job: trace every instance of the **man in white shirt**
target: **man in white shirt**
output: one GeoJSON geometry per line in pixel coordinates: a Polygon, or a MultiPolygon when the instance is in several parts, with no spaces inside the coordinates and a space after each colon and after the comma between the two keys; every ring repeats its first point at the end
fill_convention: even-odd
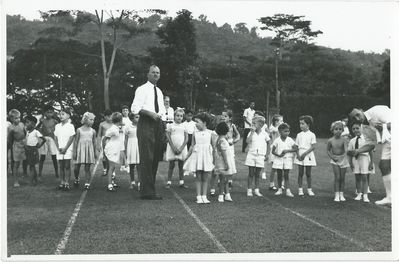
{"type": "Polygon", "coordinates": [[[255,112],[254,107],[255,109],[255,102],[250,102],[249,107],[250,108],[245,109],[243,114],[244,124],[244,131],[242,147],[242,152],[244,153],[247,146],[247,144],[246,140],[251,129],[251,125],[253,116],[254,116],[255,112]]]}
{"type": "Polygon", "coordinates": [[[365,145],[357,149],[348,151],[348,154],[355,157],[361,153],[368,152],[374,149],[377,143],[381,143],[382,145],[381,159],[379,165],[382,175],[384,185],[386,192],[386,197],[376,202],[377,205],[387,205],[391,204],[391,130],[391,110],[388,106],[377,105],[366,111],[356,108],[351,111],[349,115],[350,122],[360,122],[362,125],[361,132],[366,141],[365,145]]]}
{"type": "Polygon", "coordinates": [[[148,81],[144,84],[136,89],[134,99],[130,110],[135,114],[140,114],[140,119],[137,126],[137,134],[139,147],[140,161],[139,169],[141,173],[140,178],[140,194],[142,199],[158,200],[163,198],[155,194],[155,180],[158,167],[158,163],[160,159],[159,151],[161,150],[162,138],[165,132],[161,117],[166,112],[164,104],[164,98],[162,92],[156,85],[160,77],[160,70],[157,66],[154,65],[150,66],[147,76],[148,81]]]}
{"type": "Polygon", "coordinates": [[[170,124],[174,122],[174,110],[171,106],[170,108],[170,97],[168,96],[164,96],[164,102],[165,110],[165,114],[162,115],[162,122],[163,120],[166,124],[170,124]]]}

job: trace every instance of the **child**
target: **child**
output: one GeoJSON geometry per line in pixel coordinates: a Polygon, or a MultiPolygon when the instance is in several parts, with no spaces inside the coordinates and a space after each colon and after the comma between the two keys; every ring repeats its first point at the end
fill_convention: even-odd
{"type": "MultiPolygon", "coordinates": [[[[104,116],[105,120],[104,121],[100,123],[98,133],[98,138],[100,146],[99,149],[102,149],[102,145],[101,143],[106,132],[112,125],[111,114],[112,116],[112,111],[108,109],[107,108],[104,112],[104,116]]],[[[107,174],[108,164],[105,156],[103,154],[103,161],[102,159],[103,167],[103,176],[106,176],[107,174]]]]}
{"type": "Polygon", "coordinates": [[[193,116],[193,112],[190,110],[186,110],[185,115],[185,117],[186,121],[182,123],[184,124],[187,131],[188,135],[187,149],[189,150],[191,146],[192,136],[195,130],[196,123],[192,120],[193,116]]]}
{"type": "Polygon", "coordinates": [[[130,110],[128,106],[127,105],[123,105],[122,108],[122,117],[123,115],[122,121],[125,127],[126,127],[132,124],[132,122],[129,116],[130,112],[130,110]]]}
{"type": "Polygon", "coordinates": [[[273,164],[272,168],[277,171],[278,190],[274,195],[280,195],[283,193],[282,182],[284,176],[286,192],[287,197],[294,197],[290,190],[289,185],[289,172],[292,168],[294,155],[293,152],[296,152],[297,148],[293,139],[288,136],[290,132],[290,127],[287,123],[283,123],[279,125],[278,129],[280,136],[275,139],[272,145],[272,154],[274,155],[273,164]]]}
{"type": "Polygon", "coordinates": [[[75,133],[75,129],[72,123],[70,123],[70,118],[71,114],[69,108],[62,108],[59,115],[61,122],[55,126],[55,132],[54,130],[55,139],[55,143],[58,149],[57,158],[59,162],[61,179],[58,189],[65,190],[69,190],[71,189],[69,184],[71,172],[70,169],[70,163],[72,156],[73,147],[71,146],[74,140],[75,133]]]}
{"type": "MultiPolygon", "coordinates": [[[[139,177],[139,170],[138,166],[140,162],[139,153],[137,134],[137,126],[139,119],[139,115],[137,114],[129,113],[129,119],[130,119],[132,123],[131,125],[126,127],[125,130],[125,148],[127,157],[126,161],[129,166],[130,180],[130,189],[133,189],[136,185],[134,177],[134,168],[136,167],[138,175],[138,179],[139,177]]],[[[140,182],[138,182],[137,187],[139,191],[140,186],[140,182]]]]}
{"type": "Polygon", "coordinates": [[[211,137],[211,131],[206,128],[210,124],[210,120],[209,116],[205,113],[200,113],[194,117],[196,124],[197,131],[193,133],[192,145],[187,155],[185,160],[190,159],[190,160],[186,162],[183,168],[191,172],[195,172],[196,178],[196,188],[197,198],[196,203],[201,204],[206,203],[210,203],[206,196],[207,192],[207,181],[209,173],[214,169],[213,160],[213,151],[214,143],[211,137]]]}
{"type": "Polygon", "coordinates": [[[95,163],[95,159],[97,158],[96,139],[96,134],[95,130],[91,127],[94,123],[95,115],[89,112],[85,112],[83,116],[81,122],[84,125],[77,129],[75,141],[74,146],[73,157],[75,161],[75,170],[74,168],[75,180],[74,185],[79,187],[79,171],[82,163],[84,165],[85,175],[86,181],[84,187],[85,191],[90,189],[90,177],[91,179],[90,169],[91,165],[95,163]]]}
{"type": "Polygon", "coordinates": [[[294,163],[298,165],[299,174],[298,175],[298,195],[302,196],[304,195],[302,186],[302,182],[304,171],[306,172],[307,182],[307,191],[309,196],[313,196],[315,195],[312,189],[311,178],[311,170],[312,166],[316,166],[316,161],[314,153],[316,142],[316,137],[314,133],[309,130],[309,129],[313,123],[313,118],[308,115],[304,115],[299,118],[300,129],[303,130],[297,136],[296,140],[296,144],[298,147],[297,157],[294,163]]]}
{"type": "Polygon", "coordinates": [[[234,144],[238,142],[240,139],[240,135],[236,126],[232,122],[233,115],[233,111],[228,109],[228,110],[222,112],[222,119],[226,122],[229,129],[226,138],[229,144],[229,146],[228,150],[230,150],[233,157],[233,161],[229,164],[231,164],[230,167],[232,173],[227,175],[226,178],[228,181],[228,185],[231,189],[232,185],[232,176],[237,173],[236,167],[234,159],[235,155],[234,148],[234,144]]]}
{"type": "MultiPolygon", "coordinates": [[[[368,184],[369,184],[368,177],[370,173],[373,169],[372,155],[372,151],[368,152],[362,153],[357,156],[358,157],[349,156],[349,160],[350,166],[352,170],[355,175],[356,181],[357,197],[356,195],[355,200],[362,200],[362,192],[363,194],[363,201],[369,204],[368,194],[369,189],[368,184]]],[[[364,137],[361,133],[361,125],[358,121],[352,124],[352,131],[355,137],[350,140],[348,147],[348,151],[357,149],[362,147],[366,142],[364,137]]]]}
{"type": "MultiPolygon", "coordinates": [[[[228,128],[228,132],[226,136],[226,139],[229,144],[229,146],[228,150],[230,150],[234,160],[235,156],[234,148],[234,144],[238,142],[240,139],[240,135],[237,128],[236,127],[232,122],[233,113],[232,110],[227,110],[223,111],[221,115],[221,121],[225,122],[227,124],[228,128]]],[[[232,185],[232,176],[237,173],[235,162],[233,160],[230,164],[230,173],[232,174],[226,174],[225,177],[228,181],[228,185],[231,189],[232,185]]],[[[210,195],[213,196],[215,195],[215,191],[214,187],[216,178],[216,174],[213,174],[211,178],[210,185],[211,186],[210,195]]],[[[216,139],[218,139],[218,134],[216,134],[216,139]]]]}
{"type": "Polygon", "coordinates": [[[112,192],[116,191],[117,186],[114,181],[112,175],[115,170],[117,165],[120,164],[121,158],[120,152],[121,153],[122,136],[119,134],[123,134],[122,125],[123,125],[122,120],[122,114],[118,112],[114,112],[111,117],[113,124],[107,131],[102,141],[104,155],[108,162],[108,184],[107,191],[112,192]]]}
{"type": "Polygon", "coordinates": [[[343,123],[344,129],[341,135],[342,136],[346,139],[347,139],[349,143],[350,135],[349,128],[347,127],[348,123],[348,118],[347,116],[343,116],[341,119],[342,123],[343,123]]]}
{"type": "Polygon", "coordinates": [[[254,117],[252,120],[251,130],[247,138],[248,147],[248,151],[245,163],[249,168],[247,196],[253,197],[252,186],[253,180],[255,180],[255,185],[254,194],[257,196],[263,196],[259,191],[259,178],[261,170],[264,166],[264,161],[266,161],[268,157],[269,151],[269,143],[270,139],[268,135],[262,128],[265,123],[265,117],[254,117]]]}
{"type": "Polygon", "coordinates": [[[37,123],[37,118],[29,114],[25,119],[27,132],[26,137],[26,149],[25,147],[26,155],[26,162],[29,167],[31,175],[31,182],[34,186],[38,182],[36,168],[36,164],[39,163],[39,154],[38,150],[46,141],[38,130],[34,129],[37,123]]]}
{"type": "Polygon", "coordinates": [[[327,154],[331,159],[330,163],[332,164],[334,175],[334,187],[335,195],[334,202],[346,201],[344,196],[345,178],[346,170],[349,165],[346,154],[346,144],[347,140],[342,135],[344,128],[342,121],[334,121],[331,126],[331,130],[334,136],[328,140],[327,145],[327,154]]]}
{"type": "Polygon", "coordinates": [[[44,109],[44,116],[40,119],[40,123],[38,124],[37,128],[41,133],[46,141],[46,142],[43,146],[39,148],[40,159],[39,164],[39,170],[38,179],[40,180],[42,176],[42,172],[45,159],[48,152],[51,156],[55,172],[55,177],[57,178],[59,177],[58,170],[57,154],[58,150],[54,140],[54,135],[55,127],[59,122],[56,117],[54,110],[52,106],[49,106],[44,109]]]}
{"type": "Polygon", "coordinates": [[[227,183],[228,181],[228,177],[230,177],[237,171],[232,169],[235,165],[233,152],[235,151],[230,150],[231,145],[229,144],[227,136],[229,131],[229,127],[226,122],[220,122],[216,127],[216,132],[218,136],[215,147],[216,152],[215,155],[215,168],[214,172],[219,176],[219,191],[218,202],[224,202],[224,200],[229,201],[229,202],[233,201],[230,194],[230,189],[227,183]]]}
{"type": "Polygon", "coordinates": [[[25,141],[26,133],[24,124],[20,121],[21,113],[15,109],[11,109],[9,113],[9,119],[12,124],[8,130],[8,135],[7,142],[8,148],[10,148],[12,153],[13,169],[14,183],[14,187],[20,187],[19,180],[19,175],[18,170],[20,165],[22,161],[26,160],[25,147],[25,141]]]}
{"type": "Polygon", "coordinates": [[[188,140],[188,135],[185,126],[182,122],[184,117],[184,109],[178,109],[174,111],[174,123],[167,125],[166,135],[168,142],[167,146],[165,159],[169,162],[168,179],[167,183],[166,188],[170,188],[171,182],[176,160],[178,161],[179,175],[179,186],[182,188],[187,188],[184,183],[184,174],[183,168],[184,160],[187,155],[187,149],[186,145],[188,140]]]}
{"type": "MultiPolygon", "coordinates": [[[[279,136],[279,132],[278,129],[279,125],[283,123],[283,116],[277,114],[272,117],[272,123],[268,131],[269,131],[270,141],[271,145],[279,136]]],[[[271,190],[276,191],[277,189],[274,182],[276,170],[273,167],[273,163],[274,155],[271,153],[269,157],[269,162],[272,166],[270,174],[270,181],[269,190],[271,190]]],[[[283,179],[282,186],[284,189],[284,181],[283,179]]]]}

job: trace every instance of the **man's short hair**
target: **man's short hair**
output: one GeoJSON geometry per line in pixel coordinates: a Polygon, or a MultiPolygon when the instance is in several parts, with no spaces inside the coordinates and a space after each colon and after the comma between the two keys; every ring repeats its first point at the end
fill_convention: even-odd
{"type": "Polygon", "coordinates": [[[129,107],[126,105],[122,105],[121,109],[124,110],[124,109],[128,109],[129,111],[129,107]]]}

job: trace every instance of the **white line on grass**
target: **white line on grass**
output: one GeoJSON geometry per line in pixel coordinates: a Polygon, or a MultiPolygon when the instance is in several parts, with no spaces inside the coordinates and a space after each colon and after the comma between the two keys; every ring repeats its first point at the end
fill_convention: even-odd
{"type": "MultiPolygon", "coordinates": [[[[65,248],[68,241],[70,235],[71,235],[73,227],[81,207],[86,196],[88,191],[86,190],[85,189],[83,193],[82,193],[80,198],[76,205],[71,217],[68,222],[67,226],[61,239],[54,254],[57,255],[61,255],[65,248]]],[[[93,169],[90,180],[90,185],[92,182],[99,163],[101,159],[101,157],[99,157],[93,169]]]]}
{"type": "MultiPolygon", "coordinates": [[[[371,252],[373,249],[363,244],[362,242],[350,237],[349,237],[342,233],[336,230],[322,224],[298,212],[284,206],[278,202],[269,198],[265,196],[262,197],[266,199],[271,202],[272,202],[287,211],[313,224],[342,238],[349,241],[350,242],[361,248],[371,252]]],[[[238,183],[241,188],[246,189],[241,183],[238,183]]],[[[236,160],[236,161],[242,163],[240,164],[244,164],[243,162],[236,160]]]]}
{"type": "Polygon", "coordinates": [[[229,253],[227,250],[218,240],[212,233],[201,221],[196,215],[185,202],[173,189],[170,189],[175,197],[176,197],[178,201],[182,204],[184,208],[191,217],[193,217],[197,224],[200,226],[204,233],[206,233],[208,236],[218,248],[221,253],[229,253]]]}

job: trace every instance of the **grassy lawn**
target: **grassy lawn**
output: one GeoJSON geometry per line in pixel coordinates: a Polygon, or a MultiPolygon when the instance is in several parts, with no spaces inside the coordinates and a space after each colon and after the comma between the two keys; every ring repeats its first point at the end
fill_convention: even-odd
{"type": "MultiPolygon", "coordinates": [[[[195,203],[195,186],[193,177],[186,177],[187,189],[179,189],[176,169],[171,190],[164,187],[167,170],[167,163],[160,163],[157,179],[157,191],[164,199],[160,201],[140,201],[138,191],[128,189],[130,177],[125,173],[116,175],[121,188],[115,193],[110,193],[105,190],[107,182],[105,177],[101,176],[102,168],[100,164],[93,181],[92,190],[88,192],[80,210],[63,254],[102,254],[217,253],[221,251],[177,199],[174,193],[182,199],[195,215],[229,253],[276,252],[338,252],[391,251],[391,209],[353,200],[355,188],[353,174],[348,170],[346,188],[347,202],[333,203],[333,174],[326,152],[326,139],[319,139],[316,150],[317,167],[312,170],[314,197],[297,195],[297,170],[295,166],[290,175],[291,190],[296,197],[275,196],[274,192],[268,191],[268,180],[261,180],[261,191],[265,197],[246,197],[246,180],[248,169],[243,165],[246,156],[240,152],[241,144],[236,145],[236,160],[238,173],[234,178],[232,194],[233,202],[218,203],[216,198],[211,198],[212,203],[208,205],[199,205],[195,203]]],[[[41,254],[54,254],[74,209],[83,191],[82,188],[64,192],[56,190],[57,182],[54,177],[50,161],[46,162],[44,182],[36,186],[24,185],[20,188],[13,188],[11,178],[8,182],[8,205],[7,210],[8,232],[8,255],[41,254]]],[[[373,202],[385,196],[379,169],[371,178],[371,191],[370,200],[373,202]]],[[[375,154],[375,162],[378,162],[379,150],[375,154]]]]}

